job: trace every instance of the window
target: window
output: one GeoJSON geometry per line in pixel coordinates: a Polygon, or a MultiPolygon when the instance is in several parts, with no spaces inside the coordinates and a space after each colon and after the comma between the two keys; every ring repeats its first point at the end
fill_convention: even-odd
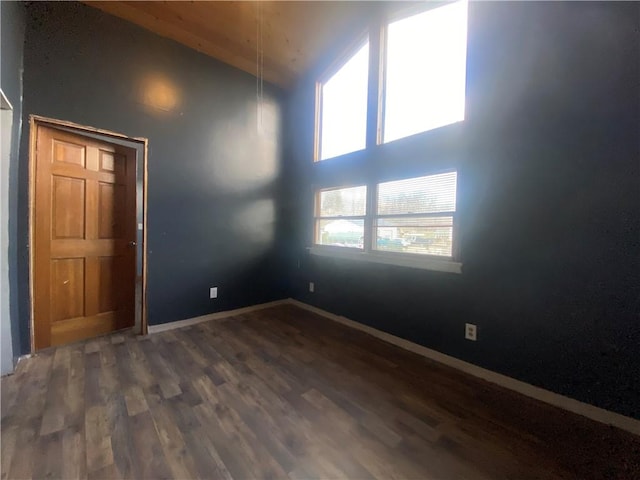
{"type": "Polygon", "coordinates": [[[366,144],[367,108],[369,57],[369,45],[367,41],[331,78],[321,84],[319,120],[319,152],[318,159],[323,160],[359,150],[364,149],[366,144]]]}
{"type": "MultiPolygon", "coordinates": [[[[333,171],[334,178],[345,172],[361,186],[316,191],[314,247],[310,248],[313,254],[345,257],[404,266],[460,273],[461,267],[457,245],[457,163],[429,159],[430,135],[405,149],[380,145],[465,120],[465,108],[468,0],[443,2],[413,2],[407,7],[401,2],[389,2],[389,7],[381,10],[393,14],[373,23],[366,43],[317,84],[315,160],[323,160],[365,149],[357,161],[345,163],[348,172],[333,171]],[[433,173],[426,176],[383,182],[371,180],[377,176],[405,171],[422,162],[433,173]],[[359,170],[362,175],[360,180],[352,175],[359,170]],[[405,14],[397,15],[401,7],[405,14]]],[[[453,144],[447,158],[456,159],[466,154],[453,144]]],[[[313,170],[320,175],[324,168],[319,166],[313,170]]]]}
{"type": "Polygon", "coordinates": [[[453,256],[453,226],[456,207],[456,194],[457,172],[450,172],[441,174],[378,184],[377,194],[377,212],[374,223],[376,241],[374,248],[378,250],[449,257],[453,256]]]}
{"type": "Polygon", "coordinates": [[[460,0],[380,25],[380,42],[373,42],[371,50],[368,42],[363,46],[327,80],[318,83],[318,92],[316,132],[317,148],[316,160],[323,160],[367,148],[367,132],[371,133],[370,138],[378,138],[378,142],[386,143],[464,120],[465,110],[466,55],[467,33],[467,0],[460,0]],[[376,85],[381,94],[369,106],[367,100],[369,84],[376,85]],[[381,79],[369,79],[369,62],[378,63],[381,79]],[[367,107],[376,109],[378,121],[367,124],[367,107]]]}
{"type": "Polygon", "coordinates": [[[464,120],[465,106],[466,51],[467,33],[467,1],[458,2],[429,10],[419,14],[390,23],[387,29],[386,59],[385,72],[386,76],[385,91],[383,141],[387,142],[464,120]]]}
{"type": "MultiPolygon", "coordinates": [[[[419,259],[438,259],[438,266],[442,267],[442,262],[454,262],[456,256],[454,246],[455,234],[457,171],[450,172],[371,185],[376,195],[367,196],[367,186],[322,190],[316,193],[316,215],[315,244],[360,249],[360,258],[388,263],[428,268],[431,264],[419,259]]],[[[455,263],[453,268],[436,268],[455,272],[460,264],[455,263]]],[[[323,254],[323,250],[316,249],[313,253],[323,254]]]]}
{"type": "Polygon", "coordinates": [[[358,186],[356,187],[326,190],[319,191],[316,197],[315,244],[326,245],[356,248],[363,248],[367,190],[367,186],[358,186]]]}

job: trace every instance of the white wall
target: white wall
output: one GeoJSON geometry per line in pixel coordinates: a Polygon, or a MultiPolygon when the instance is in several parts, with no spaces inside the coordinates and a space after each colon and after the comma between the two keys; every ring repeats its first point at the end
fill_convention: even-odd
{"type": "Polygon", "coordinates": [[[13,371],[13,358],[9,302],[8,242],[8,227],[9,171],[13,116],[11,106],[0,90],[1,103],[0,118],[0,134],[1,138],[0,147],[0,374],[4,375],[13,371]]]}

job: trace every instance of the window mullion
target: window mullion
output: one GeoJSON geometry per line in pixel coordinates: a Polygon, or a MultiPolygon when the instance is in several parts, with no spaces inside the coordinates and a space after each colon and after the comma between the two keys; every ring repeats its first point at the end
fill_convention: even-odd
{"type": "Polygon", "coordinates": [[[459,249],[460,247],[460,242],[459,221],[457,212],[453,215],[452,236],[452,258],[457,261],[460,259],[459,249]]]}
{"type": "Polygon", "coordinates": [[[316,95],[315,100],[316,104],[315,117],[315,140],[313,158],[314,162],[320,161],[322,157],[321,147],[322,143],[322,85],[319,81],[316,84],[316,95]]]}
{"type": "Polygon", "coordinates": [[[375,144],[380,146],[384,141],[384,123],[386,103],[386,90],[387,50],[387,22],[381,22],[379,26],[379,51],[378,60],[379,64],[377,74],[377,82],[378,88],[376,110],[376,133],[375,144]]]}
{"type": "Polygon", "coordinates": [[[367,186],[367,204],[366,215],[364,225],[364,232],[363,247],[365,252],[371,252],[373,249],[375,222],[374,218],[377,212],[377,184],[374,182],[369,182],[367,186]]]}
{"type": "Polygon", "coordinates": [[[375,18],[370,25],[369,36],[369,60],[368,83],[367,108],[366,147],[368,149],[372,148],[378,144],[379,130],[379,125],[381,90],[381,85],[380,81],[381,77],[382,41],[382,27],[379,19],[375,18]]]}

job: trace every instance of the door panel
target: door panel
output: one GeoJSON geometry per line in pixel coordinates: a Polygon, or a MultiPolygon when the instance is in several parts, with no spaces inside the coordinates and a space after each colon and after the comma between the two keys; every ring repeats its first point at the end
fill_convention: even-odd
{"type": "Polygon", "coordinates": [[[85,225],[85,180],[81,179],[54,175],[52,177],[53,184],[52,189],[52,209],[53,225],[52,238],[55,240],[69,238],[84,239],[85,225]]]}
{"type": "Polygon", "coordinates": [[[67,142],[57,139],[53,139],[54,151],[54,156],[53,161],[73,164],[85,167],[86,149],[84,145],[79,145],[67,142]]]}
{"type": "Polygon", "coordinates": [[[124,238],[125,228],[124,221],[125,217],[126,197],[126,189],[124,185],[120,185],[104,182],[100,182],[98,188],[99,188],[98,203],[98,238],[103,239],[119,239],[124,238]]]}
{"type": "Polygon", "coordinates": [[[84,277],[85,267],[85,263],[83,258],[69,258],[65,259],[52,259],[51,264],[51,279],[50,316],[52,322],[83,316],[84,314],[84,287],[85,281],[84,277]]]}
{"type": "Polygon", "coordinates": [[[34,337],[36,349],[78,340],[133,326],[135,307],[135,249],[130,243],[136,239],[135,222],[135,151],[51,128],[39,126],[37,131],[34,224],[34,337]]]}
{"type": "Polygon", "coordinates": [[[120,256],[99,257],[99,289],[100,293],[98,307],[98,311],[101,313],[123,309],[127,300],[122,294],[122,292],[118,285],[118,280],[126,275],[126,257],[120,256]]]}

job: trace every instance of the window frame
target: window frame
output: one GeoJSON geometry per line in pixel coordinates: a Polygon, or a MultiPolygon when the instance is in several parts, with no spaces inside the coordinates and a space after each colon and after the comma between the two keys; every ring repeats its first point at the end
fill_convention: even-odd
{"type": "MultiPolygon", "coordinates": [[[[351,59],[367,41],[369,45],[368,95],[366,122],[365,145],[364,150],[385,144],[384,139],[387,79],[388,27],[392,23],[454,3],[461,2],[467,2],[467,9],[470,0],[455,0],[453,1],[438,1],[421,3],[416,5],[392,5],[375,18],[367,28],[358,35],[355,39],[339,56],[335,58],[317,79],[315,85],[315,103],[313,163],[336,159],[360,150],[339,155],[325,159],[321,159],[322,126],[322,86],[351,59]]],[[[387,142],[389,143],[430,131],[435,129],[431,129],[387,142]]],[[[467,33],[468,31],[468,14],[467,16],[467,33]]]]}
{"type": "Polygon", "coordinates": [[[309,247],[310,253],[314,255],[343,258],[422,269],[432,270],[453,273],[461,273],[462,265],[459,254],[459,233],[458,190],[460,171],[456,167],[431,171],[418,175],[391,180],[377,181],[355,184],[348,184],[335,187],[322,188],[314,190],[314,201],[313,238],[312,247],[309,247]],[[442,174],[456,171],[456,210],[452,211],[433,213],[378,215],[378,189],[380,184],[390,181],[411,179],[442,174]],[[377,219],[387,217],[403,217],[426,218],[440,216],[452,216],[452,243],[451,256],[436,255],[404,252],[397,252],[377,249],[377,237],[375,233],[377,219]],[[339,216],[323,217],[319,215],[320,204],[319,200],[321,192],[366,186],[365,216],[339,216]],[[317,243],[319,219],[364,219],[363,248],[319,244],[317,243]]]}
{"type": "MultiPolygon", "coordinates": [[[[367,115],[365,115],[365,145],[362,149],[323,159],[321,157],[322,138],[323,100],[323,86],[348,63],[359,51],[367,42],[369,45],[369,65],[371,60],[372,37],[369,29],[366,29],[360,33],[352,43],[336,58],[330,64],[317,79],[315,85],[315,98],[314,141],[313,162],[316,163],[333,159],[369,148],[368,135],[369,126],[368,123],[368,105],[367,108],[367,115]]],[[[367,89],[370,90],[370,68],[367,74],[367,89]]]]}
{"type": "MultiPolygon", "coordinates": [[[[406,6],[390,10],[383,18],[380,25],[380,32],[379,36],[380,40],[378,47],[380,51],[378,55],[380,58],[379,62],[380,78],[378,84],[379,91],[377,109],[377,124],[376,145],[382,145],[405,139],[415,135],[419,135],[427,132],[448,126],[453,124],[445,125],[409,135],[385,142],[384,139],[386,105],[388,45],[388,28],[390,24],[415,16],[419,15],[428,11],[456,3],[461,2],[467,2],[467,51],[465,54],[465,63],[468,59],[468,11],[470,0],[455,0],[451,1],[436,1],[422,4],[406,6]]],[[[466,77],[465,79],[465,105],[466,103],[466,77]]],[[[459,123],[465,120],[466,116],[466,107],[465,109],[465,117],[459,123]]],[[[468,72],[467,67],[464,72],[468,72]]]]}
{"type": "Polygon", "coordinates": [[[369,186],[365,183],[343,185],[336,187],[332,187],[317,189],[314,195],[314,210],[313,243],[314,247],[319,247],[333,250],[337,249],[341,250],[344,249],[361,252],[365,251],[365,247],[367,240],[367,221],[369,202],[369,186]],[[363,220],[363,248],[329,245],[318,243],[319,225],[320,221],[325,220],[363,220]],[[323,192],[325,192],[359,187],[365,187],[365,204],[364,215],[344,215],[322,216],[320,211],[321,207],[320,197],[323,192]]]}
{"type": "MultiPolygon", "coordinates": [[[[460,251],[461,237],[459,205],[461,177],[461,162],[435,162],[431,169],[399,178],[372,178],[372,172],[362,172],[362,182],[327,186],[323,188],[314,188],[313,240],[308,250],[313,255],[341,258],[436,271],[462,274],[462,267],[460,251]],[[446,256],[383,250],[377,249],[376,227],[377,211],[378,185],[388,181],[408,179],[441,174],[454,171],[457,175],[456,194],[456,211],[445,214],[418,214],[414,216],[425,218],[439,216],[452,216],[452,239],[451,256],[446,256]],[[349,188],[356,186],[365,186],[367,190],[364,221],[363,248],[358,248],[317,244],[319,220],[319,216],[319,196],[321,191],[349,188]]],[[[449,1],[437,1],[412,5],[392,4],[388,7],[382,7],[369,24],[342,53],[324,71],[315,82],[315,116],[313,154],[313,164],[331,160],[337,160],[362,150],[351,152],[321,160],[322,120],[322,86],[348,62],[368,40],[369,46],[369,60],[365,145],[364,150],[369,152],[385,145],[384,138],[387,78],[388,28],[391,23],[453,3],[449,1]]],[[[394,143],[431,130],[386,142],[394,143]]],[[[469,9],[469,0],[458,0],[466,3],[469,9]]],[[[465,78],[465,104],[467,93],[465,78]]],[[[342,217],[337,218],[362,218],[362,217],[342,217]]],[[[403,217],[401,213],[392,217],[403,217]]],[[[466,60],[468,68],[468,47],[466,60]]]]}
{"type": "Polygon", "coordinates": [[[449,168],[444,170],[432,171],[423,175],[402,178],[394,180],[383,181],[375,183],[375,193],[371,199],[371,214],[372,219],[371,230],[371,242],[370,246],[371,252],[379,252],[384,254],[405,255],[411,258],[421,257],[425,257],[453,262],[458,261],[459,257],[458,252],[458,243],[457,239],[458,233],[458,181],[459,171],[455,168],[449,168]],[[378,214],[378,192],[380,184],[395,181],[409,180],[417,178],[433,176],[456,172],[456,188],[454,194],[456,198],[456,210],[452,211],[432,213],[378,214]],[[452,244],[450,256],[388,251],[377,248],[377,236],[373,233],[377,228],[377,221],[381,218],[434,218],[436,217],[452,217],[452,244]]]}

